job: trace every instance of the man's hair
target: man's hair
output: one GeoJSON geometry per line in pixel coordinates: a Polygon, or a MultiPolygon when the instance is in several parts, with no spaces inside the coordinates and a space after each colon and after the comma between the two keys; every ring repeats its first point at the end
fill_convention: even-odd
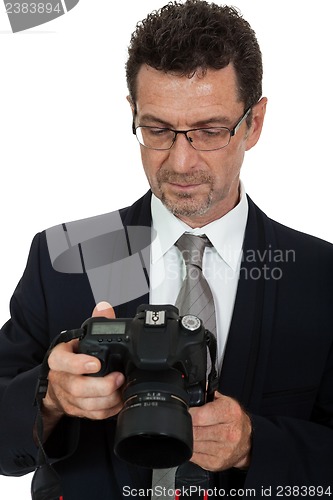
{"type": "Polygon", "coordinates": [[[172,1],[157,11],[154,11],[138,24],[132,35],[128,52],[129,56],[126,65],[126,76],[130,97],[135,105],[136,99],[136,85],[137,77],[140,67],[145,64],[157,70],[174,73],[178,75],[192,77],[197,71],[205,73],[207,69],[222,69],[232,63],[236,72],[238,84],[238,94],[240,101],[244,102],[245,108],[249,108],[260,99],[262,91],[262,57],[256,36],[250,25],[234,7],[222,6],[202,0],[187,0],[183,3],[172,1]]]}

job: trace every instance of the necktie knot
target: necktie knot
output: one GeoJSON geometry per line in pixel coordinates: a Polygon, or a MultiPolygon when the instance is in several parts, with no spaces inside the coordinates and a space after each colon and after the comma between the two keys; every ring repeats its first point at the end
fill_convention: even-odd
{"type": "Polygon", "coordinates": [[[184,260],[186,266],[191,265],[198,267],[202,270],[202,262],[204,251],[207,246],[211,246],[210,242],[206,236],[199,236],[187,233],[185,233],[177,240],[176,245],[180,251],[184,260]]]}

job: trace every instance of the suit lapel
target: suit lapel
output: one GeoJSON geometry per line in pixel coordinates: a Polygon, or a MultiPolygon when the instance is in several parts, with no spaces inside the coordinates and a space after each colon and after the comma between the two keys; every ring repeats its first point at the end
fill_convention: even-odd
{"type": "MultiPolygon", "coordinates": [[[[115,308],[116,317],[134,317],[138,306],[142,304],[149,303],[149,273],[151,234],[151,193],[149,190],[145,196],[140,199],[130,207],[119,212],[126,232],[127,237],[128,251],[131,256],[135,255],[141,275],[140,280],[146,281],[146,292],[134,299],[115,308]]],[[[125,286],[134,287],[133,283],[130,275],[125,286]]],[[[123,265],[126,266],[125,259],[123,265]]],[[[128,275],[127,271],[124,275],[128,275]]]]}
{"type": "Polygon", "coordinates": [[[276,244],[271,224],[268,218],[249,200],[249,213],[243,248],[243,258],[235,304],[220,379],[219,391],[240,401],[248,410],[255,411],[260,403],[264,379],[273,320],[276,288],[276,281],[272,272],[273,263],[269,261],[269,257],[276,244]]]}

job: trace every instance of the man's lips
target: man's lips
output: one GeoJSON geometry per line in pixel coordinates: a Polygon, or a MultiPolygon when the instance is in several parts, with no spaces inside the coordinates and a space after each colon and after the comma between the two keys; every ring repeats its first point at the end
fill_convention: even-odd
{"type": "Polygon", "coordinates": [[[200,183],[188,183],[184,184],[172,182],[169,183],[172,185],[178,187],[186,188],[187,187],[198,186],[202,184],[200,183]]]}
{"type": "Polygon", "coordinates": [[[188,184],[173,182],[168,182],[169,185],[177,189],[186,190],[190,189],[194,189],[202,185],[202,183],[188,183],[188,184]]]}
{"type": "Polygon", "coordinates": [[[212,179],[210,175],[206,172],[199,172],[194,175],[177,175],[168,171],[158,173],[157,180],[161,189],[164,184],[164,188],[172,190],[172,191],[185,192],[197,191],[201,187],[212,185],[212,179]]]}

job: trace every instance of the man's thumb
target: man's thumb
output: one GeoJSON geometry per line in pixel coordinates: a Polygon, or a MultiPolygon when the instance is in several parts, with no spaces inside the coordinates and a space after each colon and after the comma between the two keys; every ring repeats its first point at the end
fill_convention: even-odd
{"type": "Polygon", "coordinates": [[[92,315],[92,317],[105,317],[111,319],[115,318],[115,313],[113,308],[108,302],[102,301],[97,304],[94,309],[92,315]]]}

